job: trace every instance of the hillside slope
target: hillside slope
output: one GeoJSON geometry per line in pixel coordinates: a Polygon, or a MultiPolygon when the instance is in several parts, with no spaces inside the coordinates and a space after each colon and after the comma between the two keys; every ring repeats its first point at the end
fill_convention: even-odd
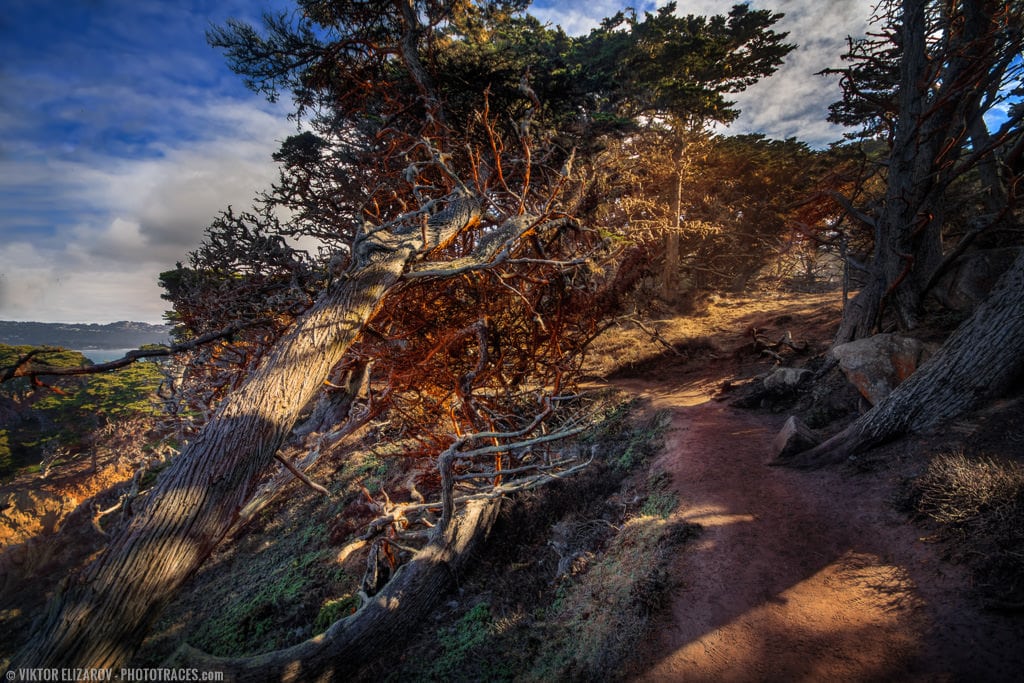
{"type": "MultiPolygon", "coordinates": [[[[621,326],[598,340],[588,366],[592,392],[616,392],[620,399],[584,445],[601,456],[590,470],[568,481],[509,500],[484,554],[458,581],[458,589],[402,642],[381,643],[380,657],[366,665],[358,680],[760,680],[1017,680],[1024,669],[1024,622],[1019,611],[986,611],[975,574],[967,553],[932,523],[908,513],[907,489],[937,457],[954,449],[1009,453],[1024,434],[1012,419],[1020,408],[988,414],[935,433],[891,444],[843,467],[807,472],[768,467],[769,443],[790,410],[811,407],[823,427],[856,414],[857,393],[837,384],[811,400],[799,396],[750,410],[729,405],[778,364],[815,367],[839,319],[836,294],[728,298],[714,301],[701,314],[621,326]],[[766,355],[754,343],[754,333],[771,340],[789,334],[797,344],[766,355]]],[[[353,522],[344,517],[364,487],[393,490],[399,479],[369,452],[316,475],[333,493],[331,500],[294,485],[249,528],[219,550],[172,603],[135,664],[156,666],[183,641],[217,653],[253,653],[286,646],[309,637],[353,605],[349,587],[365,563],[363,556],[338,557],[353,522]]],[[[0,584],[0,630],[22,633],[63,574],[103,542],[88,520],[95,505],[110,506],[118,493],[110,487],[95,501],[86,501],[64,522],[46,509],[47,523],[26,542],[0,548],[0,566],[12,570],[0,584]]]]}

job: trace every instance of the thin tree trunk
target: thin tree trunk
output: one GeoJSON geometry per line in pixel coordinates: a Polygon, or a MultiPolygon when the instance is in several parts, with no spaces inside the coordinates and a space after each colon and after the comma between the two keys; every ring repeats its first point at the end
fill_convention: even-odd
{"type": "Polygon", "coordinates": [[[679,297],[678,285],[680,264],[682,211],[683,174],[682,166],[683,152],[681,147],[676,156],[676,195],[674,201],[674,225],[668,229],[665,238],[665,260],[662,278],[662,297],[666,302],[675,303],[679,297]]]}
{"type": "Polygon", "coordinates": [[[666,302],[673,303],[677,301],[679,297],[678,275],[680,264],[680,234],[675,230],[671,228],[665,234],[665,260],[662,274],[661,295],[666,302]]]}
{"type": "Polygon", "coordinates": [[[313,307],[242,386],[226,398],[214,417],[174,462],[151,495],[149,504],[113,539],[105,552],[79,575],[71,577],[52,604],[36,635],[14,660],[11,667],[88,668],[117,668],[124,665],[140,644],[150,626],[184,580],[199,567],[232,526],[257,481],[287,437],[299,415],[356,338],[416,252],[445,242],[479,217],[479,204],[461,191],[449,198],[448,206],[430,220],[424,233],[412,218],[364,237],[353,246],[354,265],[328,287],[313,307]]]}
{"type": "Polygon", "coordinates": [[[814,467],[842,461],[859,452],[906,433],[935,427],[978,407],[984,402],[1006,391],[1024,371],[1024,252],[997,283],[989,296],[928,361],[881,402],[841,432],[818,446],[776,463],[796,467],[814,467]]]}

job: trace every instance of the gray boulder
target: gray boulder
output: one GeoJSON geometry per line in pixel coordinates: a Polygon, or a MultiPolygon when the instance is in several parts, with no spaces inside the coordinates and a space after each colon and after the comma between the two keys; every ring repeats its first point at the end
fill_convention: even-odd
{"type": "Polygon", "coordinates": [[[783,367],[779,367],[774,370],[767,376],[763,380],[764,387],[767,391],[774,392],[781,392],[795,389],[804,380],[811,375],[810,371],[806,369],[783,367]]]}

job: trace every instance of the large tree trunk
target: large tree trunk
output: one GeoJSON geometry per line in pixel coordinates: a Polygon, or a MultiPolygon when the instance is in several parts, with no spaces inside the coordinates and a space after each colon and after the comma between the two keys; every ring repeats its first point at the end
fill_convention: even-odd
{"type": "Polygon", "coordinates": [[[422,619],[458,576],[477,543],[486,537],[497,516],[501,500],[469,501],[462,516],[449,525],[446,532],[438,535],[391,579],[385,588],[354,614],[336,622],[325,632],[289,648],[249,657],[233,658],[211,656],[184,645],[162,666],[224,672],[226,681],[300,681],[347,680],[374,656],[393,650],[422,623],[422,619]]]}
{"type": "Polygon", "coordinates": [[[1024,371],[1024,252],[997,283],[988,298],[946,341],[937,353],[886,398],[840,433],[816,447],[783,460],[777,464],[799,467],[810,467],[839,462],[858,452],[908,432],[922,430],[937,426],[980,406],[983,402],[1004,392],[1024,371]]]}
{"type": "Polygon", "coordinates": [[[265,471],[293,427],[302,408],[310,401],[376,310],[389,287],[402,275],[403,269],[418,251],[443,244],[479,217],[479,204],[461,191],[449,198],[448,206],[430,220],[423,231],[414,216],[359,239],[353,248],[353,266],[337,277],[292,332],[280,341],[266,362],[236,391],[227,397],[215,416],[174,462],[150,496],[150,503],[113,539],[104,553],[80,574],[69,579],[30,643],[16,657],[11,667],[116,668],[123,666],[140,644],[150,626],[184,580],[199,567],[232,526],[261,473],[265,471]]]}
{"type": "Polygon", "coordinates": [[[847,309],[847,317],[836,340],[840,343],[873,333],[877,329],[884,307],[892,311],[901,329],[916,327],[921,293],[917,283],[928,264],[919,258],[919,254],[935,252],[927,243],[939,240],[939,226],[928,202],[934,182],[933,164],[941,137],[934,134],[935,119],[923,120],[923,110],[929,95],[928,62],[926,50],[925,0],[904,0],[901,26],[902,50],[898,104],[899,113],[888,162],[886,197],[876,220],[874,256],[872,262],[874,280],[856,297],[861,300],[847,309]]]}
{"type": "Polygon", "coordinates": [[[871,268],[875,281],[858,295],[859,304],[848,308],[835,343],[842,343],[874,333],[888,312],[900,329],[909,330],[918,326],[922,302],[943,261],[943,195],[955,178],[966,170],[957,164],[974,120],[980,117],[979,103],[990,79],[980,55],[988,55],[995,32],[992,8],[968,2],[967,21],[959,22],[948,16],[943,30],[948,46],[944,54],[929,55],[929,33],[936,30],[928,21],[929,0],[902,0],[900,39],[901,56],[897,105],[898,116],[887,166],[887,184],[884,202],[875,220],[875,245],[871,268]]]}

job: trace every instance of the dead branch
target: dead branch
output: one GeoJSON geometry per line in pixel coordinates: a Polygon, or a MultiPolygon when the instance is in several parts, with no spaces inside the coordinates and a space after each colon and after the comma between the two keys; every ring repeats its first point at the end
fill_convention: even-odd
{"type": "Polygon", "coordinates": [[[25,355],[18,359],[14,365],[2,369],[2,374],[0,374],[0,384],[17,376],[18,371],[21,367],[29,362],[36,355],[50,350],[46,348],[37,348],[29,351],[25,355]]]}
{"type": "Polygon", "coordinates": [[[373,653],[379,653],[380,643],[388,641],[413,626],[436,597],[452,583],[494,523],[499,507],[495,500],[468,504],[462,516],[446,531],[435,529],[428,544],[409,562],[398,568],[388,583],[353,614],[337,621],[324,633],[288,648],[249,657],[214,657],[186,645],[182,646],[162,665],[173,668],[188,667],[225,672],[227,680],[270,680],[293,681],[317,678],[344,680],[351,677],[352,670],[373,653]]]}
{"type": "MultiPolygon", "coordinates": [[[[303,458],[295,463],[296,468],[301,472],[309,471],[319,461],[323,454],[337,447],[348,437],[354,434],[379,412],[379,406],[369,405],[349,416],[345,423],[325,435],[319,435],[316,442],[303,458]]],[[[257,492],[251,496],[239,513],[239,516],[232,533],[237,535],[263,509],[270,503],[281,489],[293,479],[293,471],[284,468],[259,487],[257,492]]]]}
{"type": "Polygon", "coordinates": [[[627,317],[623,319],[633,324],[647,334],[654,340],[676,355],[681,356],[683,355],[655,329],[650,328],[637,318],[633,317],[627,317]]]}
{"type": "Polygon", "coordinates": [[[285,457],[280,453],[276,453],[274,457],[296,478],[311,489],[326,496],[330,496],[329,490],[314,481],[307,476],[285,457]]]}
{"type": "Polygon", "coordinates": [[[114,505],[106,509],[100,509],[98,505],[94,505],[94,513],[91,521],[94,529],[104,536],[108,535],[101,525],[101,519],[106,516],[123,508],[127,501],[128,493],[122,495],[114,505]]]}
{"type": "Polygon", "coordinates": [[[583,424],[561,430],[548,434],[510,444],[503,444],[481,447],[468,451],[452,451],[453,460],[468,460],[483,455],[489,455],[527,448],[544,443],[567,438],[581,433],[587,429],[590,425],[583,424]]]}

